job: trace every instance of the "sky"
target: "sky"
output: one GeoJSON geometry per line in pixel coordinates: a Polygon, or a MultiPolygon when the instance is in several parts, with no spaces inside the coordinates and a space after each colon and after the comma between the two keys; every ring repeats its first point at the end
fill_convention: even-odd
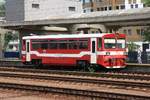
{"type": "Polygon", "coordinates": [[[0,2],[3,2],[5,0],[0,0],[0,2]]]}

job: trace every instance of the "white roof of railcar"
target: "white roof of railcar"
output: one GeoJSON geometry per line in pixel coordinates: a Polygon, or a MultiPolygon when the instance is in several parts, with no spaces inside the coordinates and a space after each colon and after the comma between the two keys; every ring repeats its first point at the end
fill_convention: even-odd
{"type": "Polygon", "coordinates": [[[64,34],[50,35],[40,35],[30,36],[26,36],[22,38],[27,40],[30,39],[46,39],[50,38],[54,39],[57,38],[57,39],[61,38],[59,39],[64,38],[83,38],[96,37],[101,37],[109,33],[104,33],[100,34],[64,34]]]}

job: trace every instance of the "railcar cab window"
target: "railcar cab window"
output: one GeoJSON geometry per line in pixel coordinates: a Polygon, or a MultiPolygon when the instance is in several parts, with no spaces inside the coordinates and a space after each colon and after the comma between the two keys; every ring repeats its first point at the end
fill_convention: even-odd
{"type": "Polygon", "coordinates": [[[104,41],[104,45],[105,49],[111,49],[116,48],[116,40],[113,38],[105,38],[104,41]]]}
{"type": "Polygon", "coordinates": [[[125,39],[120,39],[122,38],[118,39],[117,40],[117,48],[122,48],[123,50],[126,46],[125,41],[125,39]]]}

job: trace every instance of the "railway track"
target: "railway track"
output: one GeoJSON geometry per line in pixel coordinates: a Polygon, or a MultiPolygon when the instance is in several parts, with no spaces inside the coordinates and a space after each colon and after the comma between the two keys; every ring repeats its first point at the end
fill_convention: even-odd
{"type": "MultiPolygon", "coordinates": [[[[10,78],[26,80],[33,80],[31,83],[35,80],[38,81],[46,80],[47,82],[54,81],[64,82],[64,84],[67,82],[77,84],[81,83],[81,87],[84,87],[84,84],[90,84],[95,88],[100,86],[105,85],[117,86],[117,88],[122,89],[126,89],[127,87],[134,88],[138,88],[138,90],[140,90],[144,87],[145,91],[149,91],[150,87],[150,83],[148,80],[144,80],[147,82],[142,81],[142,82],[130,80],[121,80],[114,78],[116,79],[109,79],[105,77],[105,78],[100,76],[94,75],[91,73],[82,73],[82,74],[78,72],[67,72],[59,71],[61,72],[51,71],[30,69],[26,69],[6,68],[0,68],[0,79],[1,77],[6,78],[10,78]],[[85,75],[87,74],[92,74],[90,75],[85,75]],[[77,73],[75,76],[74,73],[77,73]],[[81,74],[81,76],[78,75],[81,74]]],[[[126,93],[119,93],[104,91],[99,91],[91,89],[73,88],[59,87],[55,87],[43,85],[18,83],[2,82],[1,80],[0,85],[1,89],[2,88],[26,90],[35,91],[48,92],[65,94],[72,95],[88,96],[88,97],[92,98],[117,99],[122,99],[129,100],[133,99],[142,100],[149,100],[150,98],[150,96],[148,95],[142,95],[126,93]]],[[[110,73],[105,73],[110,76],[112,75],[110,73]]]]}
{"type": "Polygon", "coordinates": [[[145,73],[141,72],[140,74],[140,72],[132,73],[122,72],[124,73],[114,72],[101,72],[95,73],[87,72],[71,71],[66,71],[54,70],[50,70],[36,69],[20,68],[16,68],[4,67],[0,67],[0,71],[4,71],[8,72],[6,71],[13,72],[17,72],[32,73],[38,73],[51,74],[66,75],[82,76],[87,77],[94,77],[107,78],[111,78],[122,79],[137,80],[142,80],[149,81],[150,79],[150,73],[145,73]]]}
{"type": "Polygon", "coordinates": [[[0,76],[2,77],[6,77],[21,78],[26,79],[24,78],[31,79],[46,80],[64,81],[67,82],[82,83],[84,83],[96,85],[98,86],[103,85],[109,85],[123,87],[127,87],[125,88],[130,87],[135,88],[139,87],[138,88],[150,89],[150,82],[145,81],[144,83],[144,81],[140,82],[141,81],[122,80],[118,80],[103,78],[96,78],[92,77],[94,78],[77,77],[73,76],[75,77],[64,76],[58,75],[60,76],[56,75],[43,75],[35,74],[23,73],[19,74],[13,73],[7,72],[9,73],[4,73],[0,72],[0,76]]]}
{"type": "Polygon", "coordinates": [[[132,99],[141,100],[149,100],[150,98],[149,96],[143,96],[128,94],[123,94],[119,93],[121,94],[115,93],[103,92],[91,90],[85,90],[79,89],[81,90],[76,89],[62,88],[53,87],[41,86],[30,85],[18,84],[2,83],[0,83],[0,87],[3,88],[9,88],[23,90],[29,91],[28,90],[32,91],[47,92],[55,93],[60,94],[58,93],[62,94],[66,94],[73,95],[90,97],[93,100],[95,98],[108,99],[106,100],[110,99],[113,100],[111,99],[120,100],[134,100],[132,99]]]}

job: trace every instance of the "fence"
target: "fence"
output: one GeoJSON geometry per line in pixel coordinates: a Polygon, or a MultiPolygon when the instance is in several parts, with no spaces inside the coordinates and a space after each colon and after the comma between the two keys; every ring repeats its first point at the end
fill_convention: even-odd
{"type": "MultiPolygon", "coordinates": [[[[137,58],[138,53],[136,52],[128,52],[128,55],[127,62],[132,63],[138,63],[137,58]]],[[[142,52],[141,58],[143,64],[144,63],[147,64],[145,63],[150,63],[150,52],[142,52]]]]}

